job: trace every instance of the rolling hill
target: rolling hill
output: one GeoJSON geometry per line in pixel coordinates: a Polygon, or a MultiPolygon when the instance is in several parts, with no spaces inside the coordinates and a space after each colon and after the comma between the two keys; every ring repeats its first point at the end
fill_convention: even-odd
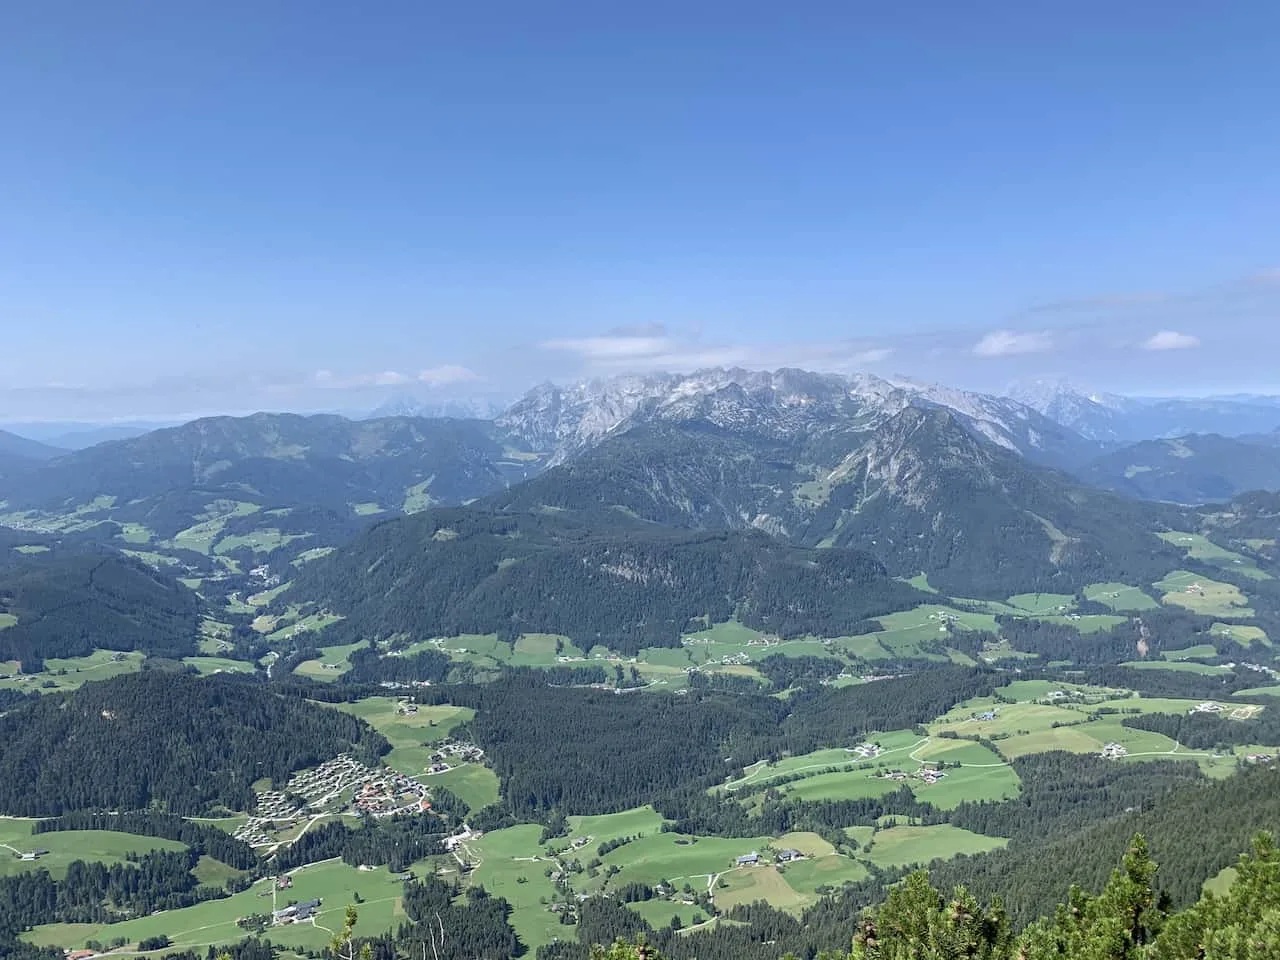
{"type": "Polygon", "coordinates": [[[122,652],[135,650],[178,657],[194,653],[199,624],[200,604],[197,595],[175,580],[119,553],[56,547],[43,553],[0,556],[0,613],[9,625],[0,630],[0,661],[18,660],[27,672],[39,671],[44,659],[86,656],[96,648],[122,652]]]}
{"type": "Polygon", "coordinates": [[[630,653],[644,646],[674,646],[696,617],[718,622],[733,618],[771,633],[834,636],[866,629],[865,619],[908,607],[923,598],[916,590],[889,578],[879,563],[860,551],[795,548],[757,531],[690,532],[647,525],[618,514],[606,525],[600,515],[588,517],[552,511],[515,514],[462,508],[438,509],[377,524],[348,546],[305,567],[278,603],[315,602],[346,617],[328,629],[328,642],[400,635],[415,639],[470,633],[495,633],[511,641],[524,632],[564,634],[585,650],[598,643],[630,653]]]}
{"type": "Polygon", "coordinates": [[[140,810],[154,805],[182,815],[202,814],[215,804],[234,810],[249,810],[253,796],[251,784],[263,776],[285,780],[291,772],[349,751],[371,759],[387,749],[387,742],[356,717],[270,692],[264,685],[218,677],[206,678],[152,671],[89,684],[68,694],[45,696],[0,715],[0,812],[26,816],[55,816],[77,810],[140,810]]]}

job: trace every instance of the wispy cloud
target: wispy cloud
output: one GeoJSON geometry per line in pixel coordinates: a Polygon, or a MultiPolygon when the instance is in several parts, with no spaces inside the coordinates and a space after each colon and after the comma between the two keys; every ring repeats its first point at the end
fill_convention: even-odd
{"type": "Polygon", "coordinates": [[[984,357],[996,357],[1013,356],[1049,352],[1054,346],[1052,337],[1046,332],[1018,332],[1007,330],[996,330],[986,334],[972,348],[973,354],[984,357]]]}
{"type": "Polygon", "coordinates": [[[658,325],[646,325],[640,328],[628,328],[594,336],[552,339],[539,344],[541,350],[569,356],[583,372],[653,371],[658,370],[684,371],[714,367],[736,367],[760,369],[794,366],[834,372],[858,370],[881,363],[894,354],[893,347],[862,341],[749,343],[741,344],[704,342],[694,337],[677,335],[658,325]]]}
{"type": "Polygon", "coordinates": [[[442,365],[421,370],[417,375],[418,382],[434,387],[451,386],[460,384],[477,382],[483,379],[480,375],[470,368],[459,365],[442,365]]]}
{"type": "Polygon", "coordinates": [[[1147,338],[1142,344],[1143,349],[1150,351],[1167,351],[1191,349],[1200,346],[1200,339],[1196,336],[1171,330],[1162,330],[1147,338]]]}

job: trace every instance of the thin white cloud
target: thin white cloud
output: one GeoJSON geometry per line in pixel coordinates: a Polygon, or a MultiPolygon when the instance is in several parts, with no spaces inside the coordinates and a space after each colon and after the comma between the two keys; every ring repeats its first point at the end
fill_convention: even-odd
{"type": "Polygon", "coordinates": [[[1198,337],[1192,335],[1170,330],[1161,330],[1142,342],[1143,349],[1150,351],[1165,351],[1191,349],[1200,346],[1200,341],[1198,337]]]}
{"type": "Polygon", "coordinates": [[[443,365],[421,370],[416,377],[419,382],[433,386],[445,386],[478,381],[482,379],[479,374],[467,367],[458,365],[443,365]]]}
{"type": "Polygon", "coordinates": [[[610,360],[650,357],[664,353],[671,347],[671,341],[665,336],[608,335],[592,337],[551,340],[540,344],[545,349],[573,353],[589,359],[610,360]]]}
{"type": "Polygon", "coordinates": [[[407,383],[410,379],[406,374],[392,370],[387,370],[373,375],[371,382],[376,386],[393,386],[407,383]]]}
{"type": "Polygon", "coordinates": [[[1019,332],[1007,330],[998,330],[987,333],[973,346],[972,351],[975,355],[986,357],[998,357],[1022,355],[1049,352],[1053,347],[1053,338],[1046,332],[1019,332]]]}
{"type": "Polygon", "coordinates": [[[718,367],[738,367],[752,369],[774,369],[782,367],[798,367],[831,372],[851,372],[882,362],[895,353],[891,347],[857,341],[748,344],[718,344],[670,335],[658,324],[589,337],[554,339],[539,344],[543,350],[572,356],[586,373],[615,373],[623,371],[685,371],[718,367]]]}

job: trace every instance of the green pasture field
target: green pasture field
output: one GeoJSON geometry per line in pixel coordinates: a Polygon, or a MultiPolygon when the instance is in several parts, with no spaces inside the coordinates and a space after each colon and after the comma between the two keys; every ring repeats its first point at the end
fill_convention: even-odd
{"type": "Polygon", "coordinates": [[[1020,780],[1012,767],[997,758],[994,764],[981,766],[967,766],[946,770],[944,778],[931,786],[919,780],[908,781],[914,794],[919,800],[926,801],[943,810],[954,810],[961,802],[998,801],[1016,798],[1020,792],[1020,780]]]}
{"type": "Polygon", "coordinates": [[[2,629],[13,626],[17,623],[17,618],[15,615],[7,613],[0,613],[0,629],[2,629]]]}
{"type": "Polygon", "coordinates": [[[1098,602],[1119,612],[1140,612],[1159,608],[1159,604],[1140,588],[1117,582],[1104,582],[1086,586],[1083,592],[1087,599],[1098,602]]]}
{"type": "Polygon", "coordinates": [[[334,681],[351,668],[349,653],[368,644],[365,640],[352,644],[322,648],[319,658],[302,662],[292,671],[298,675],[321,681],[334,681]]]}
{"type": "MultiPolygon", "coordinates": [[[[569,838],[592,837],[592,842],[583,849],[595,851],[600,842],[628,836],[644,836],[660,833],[664,819],[652,806],[644,806],[612,814],[589,816],[568,816],[569,838]]],[[[564,839],[558,839],[550,842],[562,844],[564,839]]]]}
{"type": "Polygon", "coordinates": [[[921,573],[904,581],[908,584],[921,592],[936,594],[940,591],[930,585],[927,574],[921,573]]]}
{"type": "Polygon", "coordinates": [[[331,705],[336,709],[355,715],[365,720],[385,737],[393,748],[384,760],[389,767],[410,776],[421,776],[430,764],[431,744],[443,739],[457,726],[470,720],[475,715],[472,709],[447,705],[418,705],[416,714],[406,715],[398,712],[399,699],[393,697],[370,697],[356,702],[331,705]]]}
{"type": "Polygon", "coordinates": [[[242,871],[227,865],[206,855],[201,855],[192,873],[202,885],[223,886],[230,880],[245,875],[247,871],[242,871]]]}
{"type": "Polygon", "coordinates": [[[1043,593],[1030,593],[1011,596],[1007,601],[1008,605],[1021,612],[1034,616],[1052,616],[1071,612],[1077,606],[1074,596],[1067,594],[1043,593]]]}
{"type": "Polygon", "coordinates": [[[148,852],[154,850],[183,850],[186,846],[180,842],[111,831],[58,831],[36,835],[32,833],[34,821],[29,819],[0,819],[0,877],[41,869],[48,870],[56,879],[64,876],[70,863],[76,860],[110,863],[124,862],[127,854],[148,852]],[[39,849],[50,851],[36,861],[21,861],[17,852],[31,852],[39,849]]]}
{"type": "Polygon", "coordinates": [[[45,661],[45,670],[39,674],[27,675],[22,679],[12,677],[0,679],[0,689],[13,689],[26,691],[47,692],[76,689],[88,681],[107,679],[140,670],[144,655],[138,651],[120,654],[111,651],[99,650],[85,657],[71,658],[50,658],[45,661]],[[53,687],[44,687],[50,681],[53,687]]]}
{"type": "Polygon", "coordinates": [[[905,761],[907,753],[923,742],[922,738],[909,731],[894,731],[886,733],[870,735],[867,739],[879,745],[883,752],[877,760],[867,760],[844,748],[831,748],[784,758],[771,764],[766,761],[761,761],[744,770],[744,777],[725,784],[725,789],[736,790],[748,786],[768,783],[786,776],[811,770],[815,771],[834,766],[852,769],[864,764],[890,764],[905,761]]]}
{"type": "Polygon", "coordinates": [[[774,842],[770,837],[743,838],[689,837],[671,833],[659,833],[640,838],[609,853],[602,859],[606,865],[617,865],[621,871],[609,881],[609,888],[615,889],[633,881],[654,885],[666,879],[680,887],[687,879],[697,888],[697,879],[701,878],[705,887],[707,878],[734,869],[736,857],[755,851],[763,855],[774,842]]]}
{"type": "Polygon", "coordinates": [[[385,512],[383,507],[374,502],[351,503],[352,512],[357,516],[370,516],[379,514],[385,512]]]}
{"type": "Polygon", "coordinates": [[[1212,658],[1217,656],[1217,649],[1211,644],[1200,644],[1177,650],[1163,650],[1160,655],[1166,660],[1177,661],[1212,658]]]}
{"type": "MultiPolygon", "coordinates": [[[[698,905],[689,905],[676,901],[658,898],[652,900],[629,903],[627,907],[644,919],[655,930],[669,925],[673,917],[679,916],[683,928],[687,928],[706,921],[708,916],[698,905]]],[[[722,894],[729,891],[721,891],[722,894]]]]}
{"type": "Polygon", "coordinates": [[[296,612],[291,608],[290,613],[286,617],[276,621],[274,627],[266,636],[267,641],[279,641],[286,640],[301,632],[318,632],[330,625],[339,621],[343,617],[329,613],[313,613],[296,620],[296,612]]]}
{"type": "Polygon", "coordinates": [[[1195,673],[1205,675],[1220,675],[1232,673],[1226,666],[1202,664],[1191,660],[1160,660],[1158,661],[1134,661],[1126,662],[1120,665],[1133,669],[1148,670],[1160,670],[1195,673]]]}
{"type": "MultiPolygon", "coordinates": [[[[875,633],[852,639],[869,641],[886,650],[893,656],[921,656],[942,658],[926,652],[921,646],[945,641],[951,629],[999,632],[994,614],[970,611],[938,604],[923,604],[911,610],[892,614],[877,619],[883,629],[875,633]]],[[[866,654],[859,653],[849,641],[837,640],[836,644],[842,646],[853,655],[866,655],[874,652],[874,648],[869,647],[866,654]]]]}
{"type": "Polygon", "coordinates": [[[151,551],[138,550],[124,548],[121,552],[157,570],[169,569],[181,566],[180,561],[175,557],[151,551]]]}
{"type": "Polygon", "coordinates": [[[402,512],[409,514],[420,512],[429,508],[435,502],[428,491],[432,478],[428,479],[417,484],[406,487],[401,507],[402,512]]]}
{"type": "Polygon", "coordinates": [[[511,924],[532,955],[541,946],[557,939],[572,939],[573,929],[560,924],[558,916],[550,911],[542,900],[550,901],[557,894],[554,885],[545,873],[554,862],[542,858],[538,842],[542,828],[538,825],[524,825],[490,832],[466,845],[467,856],[474,868],[470,876],[470,883],[481,885],[492,895],[506,898],[513,906],[511,924]]]}
{"type": "MultiPolygon", "coordinates": [[[[303,867],[292,874],[294,882],[287,899],[299,901],[318,897],[323,901],[314,925],[304,923],[272,928],[269,937],[273,944],[284,948],[322,950],[341,926],[346,907],[360,897],[357,935],[372,936],[393,928],[405,918],[401,905],[402,886],[385,867],[363,872],[340,861],[327,861],[303,867]]],[[[237,942],[244,938],[244,931],[236,926],[235,919],[253,914],[270,912],[271,903],[269,882],[263,881],[244,891],[227,898],[113,924],[46,925],[35,929],[24,938],[38,945],[81,948],[87,939],[108,940],[123,935],[135,946],[139,940],[163,934],[172,938],[171,952],[237,942]]]]}
{"type": "Polygon", "coordinates": [[[310,537],[313,534],[284,534],[278,528],[267,527],[242,535],[230,535],[219,538],[213,548],[214,554],[226,554],[245,547],[255,552],[269,552],[287,544],[310,537]]]}
{"type": "Polygon", "coordinates": [[[1271,642],[1265,631],[1261,628],[1256,626],[1215,622],[1211,627],[1211,635],[1228,639],[1247,647],[1255,643],[1271,647],[1271,642]]]}
{"type": "Polygon", "coordinates": [[[1269,696],[1280,697],[1280,684],[1277,685],[1263,686],[1245,689],[1237,692],[1237,696],[1269,696]]]}
{"type": "Polygon", "coordinates": [[[1218,546],[1202,535],[1180,531],[1170,531],[1159,534],[1160,538],[1173,545],[1186,550],[1188,557],[1222,569],[1233,570],[1251,579],[1260,580],[1274,579],[1268,574],[1257,567],[1253,560],[1240,554],[1218,546]]]}
{"type": "Polygon", "coordinates": [[[251,662],[213,656],[195,656],[183,658],[183,663],[193,666],[203,675],[218,673],[253,673],[256,665],[251,662]]]}
{"type": "Polygon", "coordinates": [[[1162,601],[1166,604],[1174,604],[1204,616],[1223,618],[1252,617],[1255,613],[1248,605],[1248,600],[1236,585],[1212,580],[1184,570],[1175,570],[1153,586],[1163,593],[1162,601]]]}
{"type": "MultiPolygon", "coordinates": [[[[784,876],[784,871],[775,865],[762,863],[755,866],[732,869],[723,875],[724,888],[717,884],[713,894],[714,901],[721,910],[727,911],[736,906],[764,900],[780,910],[797,912],[817,897],[806,897],[789,884],[789,876],[784,876]]],[[[799,869],[800,862],[784,868],[787,875],[792,869],[799,869]]],[[[805,879],[801,870],[796,876],[801,882],[805,879]]],[[[856,868],[863,866],[852,861],[846,861],[856,868]]]]}
{"type": "Polygon", "coordinates": [[[120,530],[117,537],[128,543],[137,544],[150,543],[154,537],[154,532],[144,525],[136,522],[127,522],[119,524],[120,530]]]}
{"type": "Polygon", "coordinates": [[[937,858],[948,859],[959,855],[981,853],[1004,847],[1009,842],[1005,839],[984,836],[947,824],[926,826],[909,826],[899,825],[877,831],[872,840],[872,849],[867,858],[878,867],[887,868],[926,864],[937,858]]]}
{"type": "Polygon", "coordinates": [[[294,566],[300,566],[313,560],[321,558],[328,555],[336,550],[337,548],[330,546],[307,549],[299,553],[290,563],[294,566]]]}
{"type": "Polygon", "coordinates": [[[246,601],[247,605],[254,608],[265,606],[288,589],[291,584],[288,581],[275,587],[250,595],[246,601]]]}
{"type": "Polygon", "coordinates": [[[466,763],[453,767],[445,773],[423,776],[421,781],[430,786],[443,786],[456,795],[472,809],[477,810],[498,801],[500,794],[498,777],[493,770],[480,764],[466,763]]]}

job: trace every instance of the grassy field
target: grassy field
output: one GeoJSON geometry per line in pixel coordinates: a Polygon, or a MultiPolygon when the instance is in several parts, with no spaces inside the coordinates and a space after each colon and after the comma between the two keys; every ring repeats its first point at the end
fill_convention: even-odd
{"type": "Polygon", "coordinates": [[[512,925],[532,954],[542,945],[572,933],[572,929],[561,926],[557,915],[549,911],[543,901],[550,901],[556,894],[555,887],[546,874],[550,862],[538,858],[542,852],[538,843],[542,827],[535,825],[525,825],[494,831],[467,845],[467,854],[474,867],[469,881],[484,886],[491,894],[506,898],[513,906],[512,925]]]}
{"type": "Polygon", "coordinates": [[[696,889],[700,878],[705,890],[707,878],[733,869],[735,858],[753,851],[763,853],[773,842],[771,837],[742,838],[687,837],[671,833],[659,833],[640,838],[609,853],[603,859],[606,864],[616,864],[621,871],[608,882],[611,889],[632,882],[640,882],[653,885],[665,880],[680,886],[688,879],[696,889]]]}
{"type": "Polygon", "coordinates": [[[779,790],[798,800],[858,799],[885,795],[907,785],[917,797],[947,810],[965,801],[1001,800],[1018,796],[1021,782],[1006,760],[976,741],[921,737],[907,730],[870,737],[884,748],[884,753],[872,760],[864,760],[841,749],[821,751],[784,759],[773,765],[756,765],[744,772],[744,777],[725,786],[732,791],[752,788],[797,776],[804,777],[777,784],[779,790]],[[898,782],[883,775],[895,769],[910,775],[937,763],[959,763],[963,766],[946,770],[943,779],[931,784],[916,776],[898,782]]]}
{"type": "Polygon", "coordinates": [[[469,721],[475,715],[471,709],[446,705],[419,705],[413,714],[401,713],[398,708],[400,701],[393,697],[372,697],[357,702],[332,705],[337,709],[356,715],[367,721],[385,737],[392,746],[391,752],[384,758],[387,765],[409,776],[420,776],[430,764],[431,744],[443,739],[459,724],[469,721]]]}
{"type": "Polygon", "coordinates": [[[255,665],[251,662],[211,656],[184,657],[184,663],[195,667],[203,675],[219,673],[254,673],[255,665]]]}
{"type": "Polygon", "coordinates": [[[1280,685],[1273,685],[1269,686],[1263,686],[1246,689],[1238,692],[1240,696],[1271,696],[1280,697],[1280,685]]]}
{"type": "Polygon", "coordinates": [[[1157,661],[1134,661],[1123,663],[1122,666],[1143,670],[1160,670],[1196,673],[1204,675],[1221,675],[1231,673],[1230,669],[1224,666],[1203,664],[1190,660],[1161,660],[1157,661]]]}
{"type": "Polygon", "coordinates": [[[1212,580],[1187,571],[1176,570],[1154,585],[1163,594],[1162,601],[1166,604],[1178,605],[1200,615],[1219,618],[1252,617],[1254,612],[1248,605],[1248,600],[1236,585],[1212,580]]]}
{"type": "Polygon", "coordinates": [[[351,652],[366,645],[363,640],[359,643],[329,647],[320,649],[320,658],[301,662],[294,670],[294,674],[321,681],[334,681],[351,668],[349,657],[351,652]]]}
{"type": "Polygon", "coordinates": [[[1270,575],[1259,569],[1252,559],[1219,546],[1200,534],[1177,531],[1171,531],[1158,534],[1162,539],[1173,545],[1186,550],[1188,557],[1222,569],[1232,570],[1244,576],[1257,580],[1273,579],[1270,575]]]}
{"type": "Polygon", "coordinates": [[[51,658],[45,661],[45,670],[41,673],[27,676],[20,680],[12,677],[0,679],[0,689],[13,689],[44,692],[75,689],[92,680],[101,680],[140,670],[144,655],[138,652],[120,654],[115,652],[99,650],[88,656],[68,659],[51,658]]]}
{"type": "MultiPolygon", "coordinates": [[[[760,762],[745,769],[743,778],[725,784],[725,788],[732,791],[748,786],[757,786],[799,773],[816,772],[834,766],[852,770],[870,762],[845,748],[832,748],[780,759],[777,763],[760,762]]],[[[909,731],[894,731],[870,735],[868,739],[880,746],[883,752],[879,758],[871,763],[885,763],[890,764],[904,761],[907,753],[922,742],[922,738],[909,731]]]]}
{"type": "Polygon", "coordinates": [[[499,781],[497,775],[489,768],[478,764],[469,763],[456,766],[444,773],[426,776],[423,781],[429,786],[444,786],[475,810],[496,802],[499,798],[499,781]]]}
{"type": "Polygon", "coordinates": [[[44,868],[57,879],[64,876],[69,864],[76,860],[111,864],[125,861],[127,854],[161,850],[183,850],[186,846],[180,842],[111,831],[62,831],[33,835],[31,831],[33,821],[17,819],[0,819],[0,877],[44,868]],[[31,852],[38,849],[47,850],[48,854],[35,861],[21,861],[15,851],[31,852]]]}
{"type": "Polygon", "coordinates": [[[1074,609],[1076,605],[1074,596],[1066,594],[1040,593],[1021,594],[1010,597],[1007,602],[1009,606],[1033,616],[1046,616],[1067,613],[1074,609]]]}
{"type": "Polygon", "coordinates": [[[872,840],[872,847],[868,859],[877,866],[885,868],[926,864],[937,858],[948,859],[957,855],[982,853],[1005,846],[1008,840],[984,836],[946,824],[927,826],[895,826],[877,831],[872,840]]]}
{"type": "Polygon", "coordinates": [[[1271,642],[1264,630],[1259,627],[1249,625],[1220,623],[1216,622],[1211,627],[1211,635],[1228,639],[1247,647],[1257,643],[1266,646],[1271,646],[1271,642]]]}
{"type": "Polygon", "coordinates": [[[13,626],[17,623],[17,617],[12,614],[6,613],[0,613],[0,629],[2,629],[13,626]]]}
{"type": "Polygon", "coordinates": [[[1217,649],[1211,644],[1200,644],[1176,650],[1163,650],[1160,655],[1166,660],[1175,661],[1212,658],[1217,656],[1217,649]]]}
{"type": "Polygon", "coordinates": [[[213,548],[214,554],[226,554],[242,548],[248,548],[256,553],[266,553],[296,541],[308,538],[312,534],[283,534],[278,528],[268,527],[242,535],[230,535],[219,538],[213,548]]]}
{"type": "MultiPolygon", "coordinates": [[[[357,934],[371,936],[394,927],[404,916],[400,904],[401,884],[384,868],[363,872],[336,860],[306,866],[294,873],[289,899],[299,901],[317,897],[323,901],[314,925],[304,923],[271,929],[269,937],[275,945],[286,948],[322,950],[341,923],[346,906],[355,902],[357,893],[361,899],[357,934]]],[[[72,925],[55,924],[38,927],[25,937],[35,944],[64,947],[82,947],[86,939],[109,940],[123,935],[133,944],[144,938],[164,934],[174,940],[170,952],[192,948],[202,953],[208,945],[238,942],[245,935],[235,924],[237,918],[270,911],[271,899],[259,895],[269,891],[269,883],[264,882],[226,899],[203,902],[194,906],[109,925],[80,924],[72,925]]]]}
{"type": "Polygon", "coordinates": [[[1103,604],[1118,612],[1139,612],[1158,608],[1159,604],[1140,588],[1117,582],[1094,583],[1085,587],[1083,592],[1087,599],[1103,604]]]}

